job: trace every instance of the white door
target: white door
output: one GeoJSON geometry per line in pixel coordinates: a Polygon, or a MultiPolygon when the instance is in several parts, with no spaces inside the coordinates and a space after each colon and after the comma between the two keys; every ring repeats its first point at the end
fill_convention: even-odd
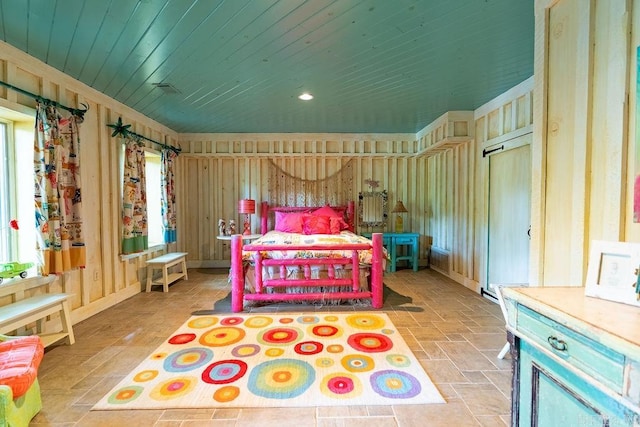
{"type": "Polygon", "coordinates": [[[489,162],[488,233],[487,278],[484,290],[495,296],[490,284],[505,284],[528,283],[529,279],[530,212],[531,206],[531,133],[490,148],[484,151],[490,153],[485,158],[489,162]]]}

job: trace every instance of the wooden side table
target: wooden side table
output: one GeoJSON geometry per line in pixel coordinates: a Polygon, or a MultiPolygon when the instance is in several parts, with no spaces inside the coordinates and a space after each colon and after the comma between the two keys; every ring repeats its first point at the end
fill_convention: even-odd
{"type": "MultiPolygon", "coordinates": [[[[389,254],[390,260],[388,267],[388,272],[395,272],[397,267],[397,262],[405,260],[411,264],[413,271],[418,271],[418,262],[419,246],[418,248],[419,233],[385,233],[383,235],[383,245],[386,247],[389,254]],[[398,246],[405,246],[407,247],[406,251],[398,251],[398,246]]],[[[364,237],[371,238],[371,233],[363,233],[364,237]]]]}

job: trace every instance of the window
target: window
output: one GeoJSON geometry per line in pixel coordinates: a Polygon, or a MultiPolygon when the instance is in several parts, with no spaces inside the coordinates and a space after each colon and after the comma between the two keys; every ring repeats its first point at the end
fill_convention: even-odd
{"type": "Polygon", "coordinates": [[[161,168],[161,154],[153,150],[145,149],[146,176],[147,205],[148,225],[148,237],[149,247],[164,244],[164,237],[162,211],[162,197],[161,193],[162,189],[161,168]]]}
{"type": "Polygon", "coordinates": [[[11,219],[15,217],[15,213],[11,208],[16,205],[12,201],[10,183],[14,174],[12,168],[14,155],[13,154],[13,144],[9,144],[8,131],[10,123],[4,122],[0,122],[0,193],[2,198],[0,206],[0,246],[0,262],[7,262],[11,260],[16,252],[16,240],[12,238],[13,233],[10,224],[11,219]]]}
{"type": "Polygon", "coordinates": [[[33,117],[0,107],[0,263],[13,261],[24,262],[37,262],[37,256],[35,248],[36,237],[34,228],[33,181],[33,142],[35,121],[33,117]],[[13,220],[17,221],[18,229],[14,229],[10,224],[13,220]]]}
{"type": "MultiPolygon", "coordinates": [[[[164,244],[164,233],[162,213],[162,196],[161,198],[162,184],[161,167],[162,157],[160,152],[149,148],[145,148],[145,172],[147,204],[147,214],[148,242],[149,248],[164,244]]],[[[123,176],[123,165],[126,145],[122,144],[121,157],[121,176],[123,176]]]]}

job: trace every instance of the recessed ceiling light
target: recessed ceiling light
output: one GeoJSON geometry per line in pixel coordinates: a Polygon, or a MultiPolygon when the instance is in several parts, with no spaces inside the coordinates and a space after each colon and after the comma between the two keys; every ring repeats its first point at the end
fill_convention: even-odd
{"type": "Polygon", "coordinates": [[[307,101],[313,99],[313,95],[312,95],[309,93],[305,92],[298,96],[300,97],[297,97],[301,100],[307,101]]]}

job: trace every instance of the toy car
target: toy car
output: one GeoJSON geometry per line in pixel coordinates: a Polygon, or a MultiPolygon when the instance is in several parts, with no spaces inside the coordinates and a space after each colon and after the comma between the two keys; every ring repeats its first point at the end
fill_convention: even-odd
{"type": "Polygon", "coordinates": [[[31,268],[34,264],[31,262],[24,263],[12,262],[0,264],[0,284],[6,278],[11,278],[17,276],[24,278],[27,276],[27,269],[31,268]]]}

